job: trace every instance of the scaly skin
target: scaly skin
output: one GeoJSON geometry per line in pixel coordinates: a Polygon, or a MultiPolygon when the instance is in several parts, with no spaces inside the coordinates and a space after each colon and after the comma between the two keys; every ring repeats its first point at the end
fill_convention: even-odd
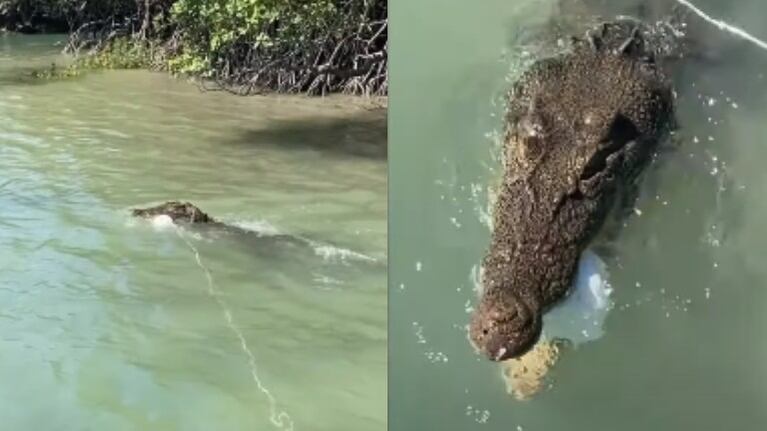
{"type": "Polygon", "coordinates": [[[136,217],[147,218],[152,218],[156,216],[164,215],[168,216],[176,223],[180,222],[187,223],[216,223],[216,221],[194,205],[188,202],[173,201],[169,201],[153,207],[132,210],[132,215],[136,217]]]}
{"type": "Polygon", "coordinates": [[[473,345],[491,360],[499,361],[521,356],[532,348],[542,333],[542,314],[569,294],[580,255],[597,234],[624,187],[629,187],[650,159],[658,143],[673,123],[673,98],[671,88],[635,23],[619,22],[606,24],[590,31],[584,39],[575,41],[571,51],[558,57],[542,60],[533,65],[512,88],[506,122],[505,147],[505,171],[494,211],[494,223],[490,246],[482,265],[483,293],[471,319],[469,334],[473,345]]]}

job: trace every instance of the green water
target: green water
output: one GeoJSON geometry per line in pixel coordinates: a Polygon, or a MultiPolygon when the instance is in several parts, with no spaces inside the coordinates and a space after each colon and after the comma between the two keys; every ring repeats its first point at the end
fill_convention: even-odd
{"type": "MultiPolygon", "coordinates": [[[[614,290],[615,307],[608,316],[603,337],[564,355],[552,376],[553,387],[532,400],[520,403],[507,394],[498,367],[474,354],[466,339],[467,310],[475,301],[473,273],[486,248],[489,234],[484,215],[487,205],[487,187],[498,173],[497,148],[493,135],[500,127],[498,96],[509,86],[505,78],[518,72],[522,51],[514,40],[551,14],[551,2],[489,0],[480,5],[460,0],[425,0],[392,3],[390,126],[391,133],[390,212],[390,428],[395,431],[416,430],[681,430],[762,429],[767,423],[767,383],[767,345],[763,336],[767,321],[767,231],[763,228],[767,210],[763,191],[767,181],[763,162],[767,157],[767,101],[764,77],[767,53],[724,34],[712,26],[695,20],[700,37],[714,50],[711,63],[689,63],[675,75],[679,109],[678,149],[665,151],[645,176],[637,207],[642,213],[628,218],[619,239],[602,252],[614,290]]],[[[767,38],[764,3],[757,0],[727,2],[709,1],[695,2],[712,15],[742,27],[758,37],[767,38]]],[[[617,9],[628,2],[611,2],[617,9]]]]}
{"type": "Polygon", "coordinates": [[[97,73],[73,80],[37,85],[20,78],[31,68],[49,64],[59,50],[58,38],[0,36],[0,382],[0,421],[7,430],[299,430],[384,430],[386,426],[386,132],[384,115],[342,98],[321,100],[285,97],[238,97],[221,92],[203,93],[195,85],[157,73],[126,71],[97,73]],[[263,233],[257,240],[184,230],[156,230],[147,223],[129,220],[128,209],[170,199],[188,199],[216,218],[263,233]],[[314,245],[297,251],[267,237],[275,232],[310,239],[314,245]]]}

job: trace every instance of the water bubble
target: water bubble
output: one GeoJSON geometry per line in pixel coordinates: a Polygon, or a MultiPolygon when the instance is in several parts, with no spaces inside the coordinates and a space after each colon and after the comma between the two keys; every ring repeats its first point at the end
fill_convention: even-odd
{"type": "Polygon", "coordinates": [[[431,363],[444,363],[448,362],[448,357],[442,352],[435,352],[429,351],[424,353],[424,354],[431,363]]]}
{"type": "Polygon", "coordinates": [[[455,217],[451,217],[450,220],[452,224],[458,228],[461,228],[462,225],[461,224],[455,217]]]}
{"type": "Polygon", "coordinates": [[[414,328],[414,334],[416,338],[418,344],[426,344],[426,340],[424,335],[423,334],[423,329],[424,329],[419,323],[414,321],[412,324],[414,328]]]}

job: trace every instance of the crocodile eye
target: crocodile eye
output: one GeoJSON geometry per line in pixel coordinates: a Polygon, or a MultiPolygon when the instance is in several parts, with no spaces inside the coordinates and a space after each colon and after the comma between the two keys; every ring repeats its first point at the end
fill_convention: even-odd
{"type": "Polygon", "coordinates": [[[640,133],[637,127],[629,118],[622,114],[617,114],[613,119],[608,129],[602,139],[602,142],[613,142],[617,145],[623,146],[622,145],[637,138],[640,134],[640,133]]]}
{"type": "Polygon", "coordinates": [[[516,151],[516,156],[522,161],[529,163],[538,160],[544,152],[545,146],[545,131],[544,124],[539,115],[531,113],[521,119],[517,125],[516,131],[518,139],[516,151]]]}
{"type": "Polygon", "coordinates": [[[607,166],[608,157],[622,149],[628,143],[636,139],[640,134],[635,124],[628,118],[621,114],[617,114],[610,124],[609,128],[600,140],[600,147],[593,153],[584,167],[580,177],[581,180],[588,180],[604,170],[607,166]]]}

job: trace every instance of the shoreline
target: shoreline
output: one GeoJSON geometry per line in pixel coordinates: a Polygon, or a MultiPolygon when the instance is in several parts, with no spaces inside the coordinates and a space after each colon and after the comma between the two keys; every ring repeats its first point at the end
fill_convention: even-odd
{"type": "MultiPolygon", "coordinates": [[[[216,84],[214,89],[245,95],[268,93],[317,95],[346,94],[369,96],[388,96],[388,8],[385,0],[354,0],[350,2],[318,2],[297,9],[290,3],[261,3],[257,0],[249,0],[232,7],[224,7],[216,0],[177,0],[137,2],[120,0],[105,8],[96,3],[73,4],[44,0],[31,4],[22,0],[5,0],[0,15],[0,34],[37,35],[59,35],[65,39],[63,51],[76,57],[75,64],[64,75],[78,74],[78,69],[139,69],[162,70],[176,76],[197,77],[216,84]]],[[[43,76],[55,79],[56,66],[43,76]]]]}
{"type": "MultiPolygon", "coordinates": [[[[170,71],[154,69],[147,67],[128,68],[110,67],[96,67],[78,64],[78,57],[74,55],[65,53],[63,49],[50,56],[54,60],[38,67],[33,67],[24,71],[24,76],[19,76],[20,80],[26,80],[44,82],[51,82],[79,77],[93,72],[122,71],[140,71],[163,74],[179,81],[185,81],[200,88],[204,87],[206,80],[192,75],[176,74],[170,71]]],[[[212,88],[202,90],[209,93],[224,92],[241,97],[279,97],[302,98],[313,100],[342,101],[344,106],[352,105],[356,108],[367,111],[386,111],[388,107],[388,95],[371,95],[336,92],[325,94],[315,94],[282,92],[274,90],[266,90],[262,92],[246,94],[235,94],[234,92],[212,88]]],[[[32,38],[52,38],[59,37],[61,41],[51,44],[52,47],[61,47],[66,44],[69,33],[52,32],[48,33],[24,33],[0,29],[0,38],[11,37],[23,39],[32,38]]]]}

